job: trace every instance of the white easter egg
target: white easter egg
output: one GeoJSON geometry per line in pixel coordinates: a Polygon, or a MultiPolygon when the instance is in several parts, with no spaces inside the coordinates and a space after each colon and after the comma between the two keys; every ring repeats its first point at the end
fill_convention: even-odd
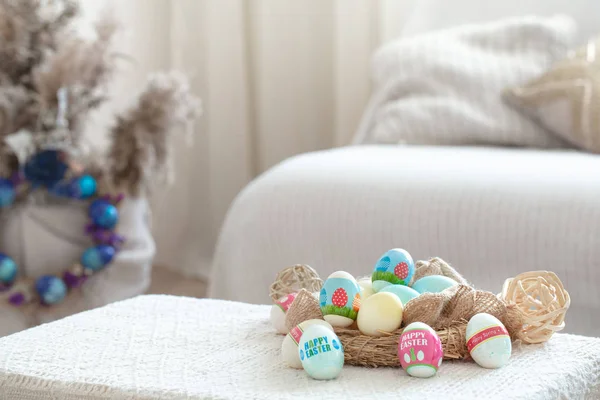
{"type": "Polygon", "coordinates": [[[361,279],[357,282],[361,289],[360,295],[361,299],[361,302],[375,293],[372,286],[372,281],[370,277],[366,277],[366,278],[361,279]]]}
{"type": "Polygon", "coordinates": [[[333,330],[332,326],[326,321],[318,319],[312,319],[304,321],[292,329],[286,336],[283,341],[281,350],[282,358],[285,364],[292,368],[301,369],[302,365],[298,351],[298,344],[299,344],[304,331],[309,327],[313,325],[320,325],[333,330]]]}
{"type": "Polygon", "coordinates": [[[336,271],[329,276],[321,289],[319,299],[321,310],[325,320],[329,322],[332,326],[341,327],[348,327],[356,320],[357,314],[360,308],[361,300],[360,294],[361,289],[353,276],[347,272],[341,271],[336,271]]]}
{"type": "Polygon", "coordinates": [[[466,331],[467,343],[467,347],[471,356],[476,363],[482,367],[492,369],[499,368],[506,364],[510,357],[512,350],[511,339],[504,325],[495,316],[485,313],[480,313],[473,316],[468,322],[466,331]]]}
{"type": "Polygon", "coordinates": [[[283,334],[287,334],[288,330],[285,323],[286,313],[296,297],[296,293],[292,293],[279,299],[279,301],[274,304],[271,309],[270,318],[271,323],[278,333],[283,334]]]}
{"type": "Polygon", "coordinates": [[[323,326],[318,325],[314,325],[307,328],[303,334],[298,349],[298,354],[304,369],[312,378],[320,380],[327,380],[336,378],[342,370],[344,363],[344,352],[342,344],[338,337],[333,330],[323,326]]]}
{"type": "Polygon", "coordinates": [[[400,327],[402,321],[403,307],[399,298],[392,293],[386,292],[381,292],[373,295],[368,298],[362,303],[357,320],[358,327],[362,334],[373,336],[383,336],[384,334],[378,331],[388,332],[392,332],[400,327]]]}

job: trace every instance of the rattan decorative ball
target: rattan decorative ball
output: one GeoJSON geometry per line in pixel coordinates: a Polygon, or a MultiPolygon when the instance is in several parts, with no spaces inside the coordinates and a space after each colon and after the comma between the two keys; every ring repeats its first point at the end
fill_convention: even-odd
{"type": "Polygon", "coordinates": [[[562,330],[565,325],[565,315],[570,305],[570,298],[561,281],[555,273],[547,271],[531,271],[506,280],[502,289],[501,298],[508,304],[514,304],[524,317],[524,326],[518,336],[523,342],[532,344],[545,342],[556,332],[562,330]]]}
{"type": "Polygon", "coordinates": [[[320,291],[323,285],[323,282],[316,271],[308,265],[300,264],[296,264],[296,265],[286,268],[279,272],[276,277],[270,288],[270,296],[274,302],[291,293],[296,293],[303,289],[305,289],[312,293],[320,291]]]}

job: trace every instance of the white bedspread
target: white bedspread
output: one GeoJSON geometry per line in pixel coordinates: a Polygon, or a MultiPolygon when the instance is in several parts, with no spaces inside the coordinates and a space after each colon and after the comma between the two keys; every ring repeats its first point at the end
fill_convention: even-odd
{"type": "Polygon", "coordinates": [[[305,263],[314,267],[324,279],[335,270],[344,270],[356,276],[370,275],[378,258],[387,250],[396,247],[406,248],[416,260],[439,256],[450,263],[478,288],[499,293],[505,279],[526,271],[549,270],[556,272],[570,293],[573,304],[567,316],[567,332],[600,337],[600,214],[600,157],[572,151],[545,151],[493,148],[403,146],[356,146],[308,154],[293,158],[270,170],[246,188],[233,205],[223,228],[214,263],[211,293],[212,297],[255,303],[269,303],[268,288],[278,271],[292,264],[305,263]]]}
{"type": "Polygon", "coordinates": [[[268,322],[269,307],[231,302],[162,296],[143,296],[81,314],[0,339],[0,398],[15,400],[59,399],[63,400],[82,399],[307,399],[335,400],[346,399],[425,399],[526,399],[530,400],[599,398],[591,390],[600,383],[600,339],[558,334],[546,345],[517,347],[508,365],[500,370],[486,370],[471,362],[448,362],[443,364],[437,377],[427,380],[408,377],[401,369],[370,369],[346,366],[338,379],[327,382],[314,381],[302,371],[285,368],[280,358],[281,336],[275,334],[268,322]]]}

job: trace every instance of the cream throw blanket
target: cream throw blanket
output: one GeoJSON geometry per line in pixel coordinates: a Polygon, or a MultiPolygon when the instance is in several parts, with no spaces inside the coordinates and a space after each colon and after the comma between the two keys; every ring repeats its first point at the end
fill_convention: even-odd
{"type": "Polygon", "coordinates": [[[548,148],[565,147],[565,142],[503,102],[502,93],[508,86],[520,84],[541,74],[555,61],[564,57],[575,38],[575,22],[565,15],[550,18],[534,17],[519,17],[484,24],[468,25],[413,37],[403,38],[386,45],[375,54],[373,61],[374,93],[356,136],[355,143],[366,143],[446,145],[503,145],[548,148]]]}

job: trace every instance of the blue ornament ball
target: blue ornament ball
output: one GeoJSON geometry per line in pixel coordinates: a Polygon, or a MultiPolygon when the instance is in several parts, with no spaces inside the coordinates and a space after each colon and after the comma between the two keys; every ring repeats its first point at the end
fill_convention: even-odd
{"type": "Polygon", "coordinates": [[[50,275],[45,275],[37,279],[35,283],[35,289],[42,302],[47,305],[54,305],[63,301],[67,293],[67,287],[63,280],[56,276],[50,275]]]}
{"type": "Polygon", "coordinates": [[[0,207],[6,207],[11,205],[14,201],[16,193],[15,188],[12,182],[8,179],[0,178],[0,207]]]}
{"type": "Polygon", "coordinates": [[[43,186],[50,188],[63,180],[68,168],[66,164],[63,160],[63,153],[57,150],[43,150],[32,157],[27,161],[24,167],[24,174],[26,179],[35,186],[36,185],[43,186]]]}
{"type": "Polygon", "coordinates": [[[107,245],[102,244],[95,246],[89,248],[82,254],[80,262],[85,268],[90,270],[96,272],[104,268],[108,264],[110,263],[115,255],[116,251],[114,247],[107,245]]]}
{"type": "Polygon", "coordinates": [[[86,199],[92,197],[96,192],[97,188],[97,184],[95,178],[90,175],[84,175],[76,179],[77,192],[75,197],[82,199],[86,199]]]}
{"type": "Polygon", "coordinates": [[[0,284],[9,285],[13,283],[17,276],[18,268],[15,262],[11,258],[4,254],[0,252],[0,284]]]}
{"type": "Polygon", "coordinates": [[[111,229],[118,223],[119,217],[118,209],[114,205],[109,202],[105,200],[100,199],[95,201],[90,205],[89,210],[89,215],[95,225],[99,226],[106,229],[111,229]]]}

